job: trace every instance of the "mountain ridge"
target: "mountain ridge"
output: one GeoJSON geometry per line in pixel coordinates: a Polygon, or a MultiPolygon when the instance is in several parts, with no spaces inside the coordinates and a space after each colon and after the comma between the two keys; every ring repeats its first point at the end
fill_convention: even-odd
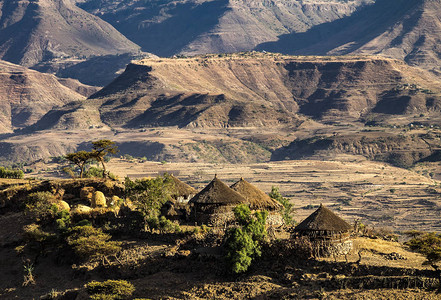
{"type": "Polygon", "coordinates": [[[201,1],[189,0],[144,2],[125,0],[117,2],[107,0],[91,1],[78,1],[78,6],[87,11],[100,17],[111,24],[131,40],[142,46],[143,50],[161,56],[170,56],[176,54],[194,55],[196,54],[234,52],[250,50],[262,42],[277,40],[277,36],[284,33],[305,31],[312,26],[340,18],[351,14],[359,7],[373,0],[327,1],[282,1],[244,0],[246,1],[228,0],[201,1]]]}
{"type": "Polygon", "coordinates": [[[159,126],[198,127],[295,126],[302,124],[301,115],[319,120],[347,117],[358,119],[371,113],[382,114],[407,114],[417,112],[435,111],[440,109],[440,82],[437,77],[423,70],[409,66],[401,61],[379,57],[352,56],[332,57],[297,57],[256,53],[251,52],[231,55],[212,55],[175,59],[148,59],[129,64],[124,73],[107,86],[89,98],[87,105],[94,115],[99,114],[102,122],[108,126],[133,128],[159,126]]]}
{"type": "Polygon", "coordinates": [[[30,67],[40,62],[54,59],[70,57],[88,57],[107,54],[115,54],[139,51],[139,47],[127,39],[109,24],[99,18],[88,13],[75,6],[70,0],[41,0],[37,1],[21,0],[9,0],[1,2],[0,9],[0,59],[30,67]]]}
{"type": "Polygon", "coordinates": [[[438,45],[441,41],[441,22],[437,16],[441,8],[441,0],[399,0],[394,2],[385,0],[378,0],[373,4],[363,7],[352,15],[329,23],[318,25],[303,33],[295,33],[280,36],[278,41],[261,44],[255,49],[281,52],[293,54],[324,55],[377,55],[404,60],[411,65],[419,66],[440,75],[441,71],[441,49],[438,45]]]}
{"type": "Polygon", "coordinates": [[[2,106],[3,117],[0,120],[0,133],[10,132],[15,129],[23,128],[34,123],[55,106],[62,106],[68,103],[86,99],[86,96],[96,91],[95,87],[86,86],[74,80],[68,80],[60,79],[50,74],[46,74],[4,61],[0,61],[0,102],[2,106]]]}

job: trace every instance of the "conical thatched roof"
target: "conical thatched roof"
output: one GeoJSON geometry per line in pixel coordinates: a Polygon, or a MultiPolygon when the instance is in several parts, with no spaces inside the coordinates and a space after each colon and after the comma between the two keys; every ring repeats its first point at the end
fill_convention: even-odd
{"type": "Polygon", "coordinates": [[[240,180],[231,186],[231,188],[243,196],[247,201],[250,205],[250,209],[265,209],[274,210],[283,208],[282,204],[268,196],[268,195],[253,185],[242,178],[240,180]]]}
{"type": "Polygon", "coordinates": [[[183,182],[174,176],[172,175],[170,175],[171,180],[172,179],[174,186],[173,193],[172,191],[172,196],[178,197],[180,196],[184,196],[195,195],[197,192],[197,190],[189,185],[183,182]]]}
{"type": "Polygon", "coordinates": [[[302,222],[294,229],[297,231],[349,231],[352,227],[345,221],[323,205],[321,205],[318,209],[302,222]]]}
{"type": "Polygon", "coordinates": [[[241,204],[247,202],[245,198],[235,191],[230,188],[224,183],[216,177],[201,191],[192,198],[188,203],[199,204],[206,204],[229,205],[236,205],[241,204]]]}

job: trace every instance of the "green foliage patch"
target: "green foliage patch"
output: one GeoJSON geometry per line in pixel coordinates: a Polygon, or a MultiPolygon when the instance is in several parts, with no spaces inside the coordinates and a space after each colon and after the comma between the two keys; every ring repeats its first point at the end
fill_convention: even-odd
{"type": "Polygon", "coordinates": [[[242,273],[248,270],[254,259],[261,256],[261,243],[266,236],[266,230],[265,225],[268,212],[264,211],[259,211],[251,214],[250,208],[247,205],[243,204],[238,206],[234,209],[235,218],[240,226],[231,228],[227,231],[225,244],[227,265],[230,271],[235,274],[242,273]]]}
{"type": "Polygon", "coordinates": [[[271,191],[269,194],[270,197],[276,200],[283,205],[283,209],[281,210],[281,214],[284,221],[286,225],[294,225],[295,223],[292,216],[294,214],[294,210],[293,205],[287,198],[284,198],[280,192],[278,187],[273,186],[271,191]]]}
{"type": "Polygon", "coordinates": [[[409,248],[422,254],[426,257],[427,261],[424,263],[431,265],[436,271],[439,267],[436,264],[441,261],[441,234],[433,233],[415,233],[415,237],[405,243],[409,248]]]}
{"type": "Polygon", "coordinates": [[[55,206],[56,198],[52,193],[46,191],[44,192],[37,192],[29,194],[26,201],[25,206],[25,213],[31,215],[37,222],[46,221],[53,219],[56,215],[58,211],[56,204],[55,206]]]}
{"type": "Polygon", "coordinates": [[[90,225],[85,225],[81,226],[76,226],[71,228],[67,240],[68,245],[72,247],[78,257],[83,259],[96,258],[102,257],[110,255],[114,255],[121,250],[121,242],[114,241],[110,241],[111,237],[110,235],[105,233],[99,228],[95,228],[90,225]]]}
{"type": "Polygon", "coordinates": [[[123,280],[108,280],[103,282],[93,281],[85,285],[87,291],[91,298],[96,300],[101,299],[129,299],[135,290],[134,285],[127,281],[123,280]]]}
{"type": "Polygon", "coordinates": [[[4,167],[0,167],[0,178],[17,179],[22,179],[24,176],[24,174],[22,170],[14,169],[9,169],[4,167]]]}
{"type": "Polygon", "coordinates": [[[171,200],[171,195],[174,187],[172,179],[167,173],[165,175],[150,179],[138,179],[134,181],[127,177],[125,181],[125,189],[127,197],[136,205],[138,210],[142,213],[146,224],[151,229],[165,228],[170,228],[171,225],[167,222],[160,218],[160,209],[167,201],[171,200]]]}

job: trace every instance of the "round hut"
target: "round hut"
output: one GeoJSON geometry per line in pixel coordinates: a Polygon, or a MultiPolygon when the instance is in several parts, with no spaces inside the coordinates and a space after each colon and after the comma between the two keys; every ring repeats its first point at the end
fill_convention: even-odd
{"type": "Polygon", "coordinates": [[[173,175],[171,173],[170,178],[172,179],[173,185],[171,196],[176,202],[181,203],[186,203],[197,194],[197,190],[189,185],[180,180],[173,175]]]}
{"type": "Polygon", "coordinates": [[[233,190],[215,176],[213,180],[201,191],[192,198],[188,203],[192,205],[191,218],[196,222],[202,224],[209,224],[215,226],[220,226],[234,218],[233,209],[238,205],[247,202],[245,198],[235,191],[233,190]]]}
{"type": "Polygon", "coordinates": [[[188,216],[190,212],[189,210],[188,201],[197,194],[197,190],[185,183],[180,180],[170,173],[168,176],[171,180],[172,185],[171,190],[171,195],[172,200],[167,202],[162,206],[161,210],[161,214],[171,220],[187,220],[188,216]]]}
{"type": "Polygon", "coordinates": [[[258,188],[242,178],[230,187],[230,188],[242,195],[246,200],[252,210],[264,210],[268,211],[268,215],[267,222],[268,225],[283,225],[283,219],[279,212],[283,209],[283,205],[276,200],[273,199],[268,195],[258,188]]]}
{"type": "Polygon", "coordinates": [[[307,236],[313,244],[315,256],[342,255],[347,255],[352,248],[353,244],[350,239],[350,235],[352,227],[344,220],[338,216],[329,209],[321,204],[319,208],[302,222],[296,226],[295,231],[298,236],[307,236]]]}

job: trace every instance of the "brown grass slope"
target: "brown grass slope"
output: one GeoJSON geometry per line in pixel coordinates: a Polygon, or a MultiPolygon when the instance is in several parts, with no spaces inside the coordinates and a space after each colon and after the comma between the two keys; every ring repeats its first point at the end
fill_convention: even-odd
{"type": "Polygon", "coordinates": [[[78,1],[81,8],[102,18],[111,24],[130,39],[142,47],[144,51],[151,52],[161,56],[168,56],[179,53],[193,54],[234,52],[248,50],[265,41],[275,41],[280,34],[295,32],[302,32],[315,25],[334,20],[351,14],[359,7],[366,3],[371,3],[371,0],[329,1],[310,1],[276,0],[271,2],[260,0],[256,1],[248,0],[244,1],[230,0],[201,1],[189,0],[167,1],[143,1],[125,0],[116,2],[109,0],[78,1]]]}
{"type": "Polygon", "coordinates": [[[0,60],[0,100],[2,111],[2,115],[0,119],[0,132],[8,132],[16,128],[21,128],[32,124],[37,121],[45,114],[55,106],[62,106],[69,102],[82,100],[86,97],[77,92],[93,91],[94,88],[86,86],[74,81],[60,83],[59,79],[52,75],[40,73],[23,67],[6,62],[0,60]]]}
{"type": "Polygon", "coordinates": [[[438,16],[441,9],[441,0],[397,0],[393,1],[385,0],[377,0],[374,4],[363,8],[352,15],[339,20],[314,27],[304,33],[282,35],[277,42],[261,44],[258,48],[273,51],[280,51],[286,53],[294,53],[328,55],[357,54],[379,55],[404,60],[412,65],[416,65],[439,74],[441,70],[441,61],[440,57],[441,49],[439,45],[441,40],[441,21],[438,16]]]}
{"type": "Polygon", "coordinates": [[[174,126],[192,128],[198,127],[213,128],[255,126],[260,127],[297,126],[302,122],[299,113],[316,118],[335,117],[348,117],[359,118],[369,113],[396,114],[436,111],[440,109],[440,88],[439,80],[428,72],[409,66],[401,61],[376,57],[296,57],[267,54],[237,54],[224,57],[210,56],[176,59],[149,59],[130,64],[122,75],[99,92],[92,96],[88,104],[95,115],[99,114],[103,122],[110,126],[124,126],[130,128],[158,126],[174,126]]]}
{"type": "Polygon", "coordinates": [[[32,66],[40,62],[55,58],[78,57],[86,57],[109,54],[114,54],[138,51],[139,47],[127,39],[109,24],[77,7],[69,0],[50,0],[30,1],[9,0],[0,2],[0,58],[9,61],[26,66],[32,66]]]}

